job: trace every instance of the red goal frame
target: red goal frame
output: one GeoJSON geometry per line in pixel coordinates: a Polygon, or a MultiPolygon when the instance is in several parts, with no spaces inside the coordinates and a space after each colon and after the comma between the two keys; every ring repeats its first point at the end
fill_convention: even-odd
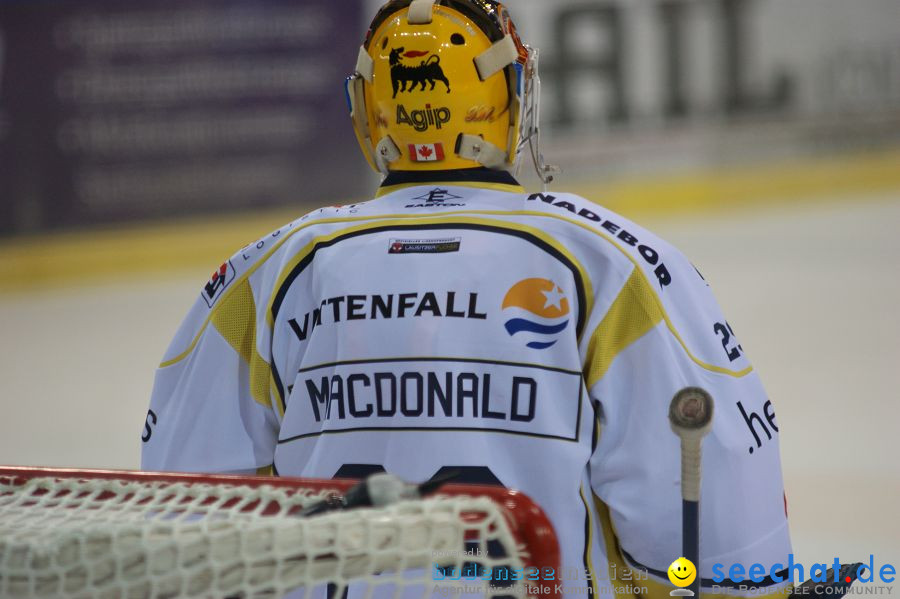
{"type": "MultiPolygon", "coordinates": [[[[34,478],[54,478],[60,480],[118,480],[132,482],[197,484],[256,487],[267,485],[278,488],[344,492],[360,481],[355,479],[337,479],[333,480],[285,477],[228,475],[135,471],[65,468],[3,466],[0,470],[0,482],[20,486],[34,478]]],[[[524,493],[501,487],[482,485],[445,484],[437,491],[436,495],[487,497],[503,508],[509,516],[507,520],[516,542],[527,547],[528,557],[525,561],[526,567],[537,568],[542,574],[551,568],[557,577],[560,571],[560,548],[552,525],[543,510],[524,493]]],[[[257,505],[250,504],[243,509],[249,510],[256,509],[257,505]]],[[[279,509],[273,504],[270,511],[275,512],[279,509]]],[[[556,593],[550,592],[549,597],[556,597],[556,593]]]]}

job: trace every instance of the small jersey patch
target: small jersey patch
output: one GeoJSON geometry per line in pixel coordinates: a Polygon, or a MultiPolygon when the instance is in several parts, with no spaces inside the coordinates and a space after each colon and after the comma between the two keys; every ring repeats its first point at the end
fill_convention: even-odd
{"type": "Polygon", "coordinates": [[[461,245],[461,238],[447,238],[445,239],[423,240],[414,240],[392,239],[389,246],[388,254],[429,254],[459,252],[461,245]]]}
{"type": "Polygon", "coordinates": [[[211,308],[224,291],[236,277],[236,272],[230,260],[221,265],[212,275],[211,279],[205,286],[201,294],[207,305],[211,308]]]}

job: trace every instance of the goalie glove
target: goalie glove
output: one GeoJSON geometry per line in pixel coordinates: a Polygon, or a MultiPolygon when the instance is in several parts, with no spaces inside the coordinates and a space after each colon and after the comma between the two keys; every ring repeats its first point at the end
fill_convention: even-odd
{"type": "Polygon", "coordinates": [[[383,507],[404,500],[416,499],[433,492],[450,480],[456,477],[457,473],[453,472],[442,477],[430,480],[418,485],[406,482],[392,474],[382,473],[373,475],[349,489],[344,496],[335,495],[308,507],[301,512],[301,517],[306,517],[321,514],[329,511],[351,509],[361,507],[383,507]]]}

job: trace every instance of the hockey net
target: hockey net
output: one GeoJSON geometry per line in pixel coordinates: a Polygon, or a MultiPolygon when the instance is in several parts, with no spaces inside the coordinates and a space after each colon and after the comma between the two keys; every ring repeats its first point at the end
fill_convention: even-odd
{"type": "Polygon", "coordinates": [[[300,517],[302,508],[349,489],[353,481],[190,475],[154,473],[45,469],[0,468],[0,597],[272,597],[406,599],[436,596],[528,597],[532,589],[525,582],[549,568],[558,570],[559,550],[550,523],[539,507],[521,493],[493,487],[447,485],[430,498],[396,503],[383,508],[364,508],[300,517]]]}

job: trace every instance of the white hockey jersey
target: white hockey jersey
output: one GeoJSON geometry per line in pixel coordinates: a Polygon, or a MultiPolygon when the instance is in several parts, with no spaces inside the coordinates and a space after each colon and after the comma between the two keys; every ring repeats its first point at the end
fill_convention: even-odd
{"type": "MultiPolygon", "coordinates": [[[[760,382],[702,276],[680,252],[645,229],[578,196],[562,193],[528,194],[505,174],[483,171],[461,181],[399,184],[393,174],[375,201],[314,211],[237,252],[214,274],[183,323],[159,367],[143,437],[143,469],[251,474],[272,466],[276,474],[319,478],[359,477],[382,469],[418,483],[451,469],[462,472],[462,482],[494,483],[523,490],[544,508],[554,525],[562,548],[563,568],[585,573],[584,580],[565,583],[597,593],[628,596],[623,579],[630,567],[649,570],[649,580],[627,583],[649,587],[651,594],[669,595],[665,571],[681,553],[679,442],[668,426],[667,407],[674,394],[686,385],[707,388],[716,400],[715,427],[704,443],[700,575],[711,578],[713,564],[785,564],[791,552],[774,413],[760,382]]],[[[779,588],[768,578],[757,586],[779,588]]]]}

